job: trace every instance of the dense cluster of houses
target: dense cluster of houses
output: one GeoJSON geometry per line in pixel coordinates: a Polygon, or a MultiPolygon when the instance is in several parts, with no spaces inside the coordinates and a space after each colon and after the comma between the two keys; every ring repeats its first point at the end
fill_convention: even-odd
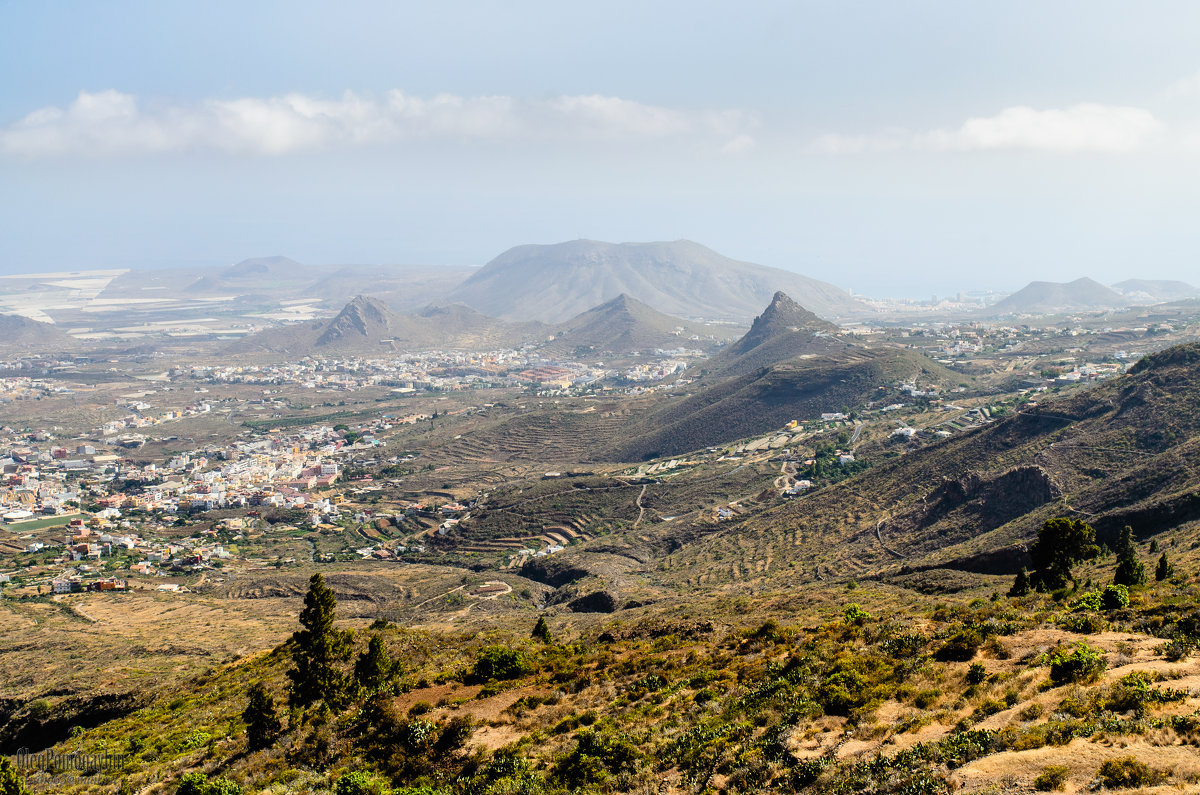
{"type": "Polygon", "coordinates": [[[522,350],[502,350],[483,353],[473,353],[446,351],[400,354],[386,358],[360,357],[318,358],[306,357],[297,361],[277,364],[225,366],[198,366],[171,371],[172,376],[216,383],[267,385],[291,384],[310,389],[326,389],[352,391],[371,386],[389,387],[401,391],[448,391],[474,388],[536,386],[552,382],[573,384],[603,377],[605,370],[596,371],[573,362],[552,361],[522,350]]]}

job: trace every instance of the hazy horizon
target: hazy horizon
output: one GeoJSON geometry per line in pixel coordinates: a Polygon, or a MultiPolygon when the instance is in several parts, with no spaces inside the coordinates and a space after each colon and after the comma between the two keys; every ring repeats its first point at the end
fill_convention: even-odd
{"type": "Polygon", "coordinates": [[[941,2],[833,7],[815,3],[752,2],[732,14],[716,3],[568,7],[550,3],[448,4],[411,8],[382,3],[159,4],[127,1],[108,4],[10,4],[0,7],[0,69],[20,77],[0,97],[0,273],[230,265],[246,258],[282,254],[304,263],[481,265],[514,245],[588,238],[613,242],[691,239],[731,258],[795,271],[865,295],[919,298],[982,289],[1010,292],[1033,280],[1194,279],[1196,180],[1200,167],[1200,61],[1190,44],[1200,7],[1182,2],[969,5],[941,2]]]}

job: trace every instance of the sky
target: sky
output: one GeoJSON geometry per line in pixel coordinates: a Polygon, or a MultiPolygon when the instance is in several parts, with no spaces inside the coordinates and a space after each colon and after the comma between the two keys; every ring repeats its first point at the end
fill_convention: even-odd
{"type": "Polygon", "coordinates": [[[810,2],[471,2],[147,1],[76,2],[0,0],[0,273],[116,268],[212,266],[280,253],[309,264],[483,264],[511,246],[586,238],[616,242],[692,239],[733,258],[794,270],[867,295],[920,297],[979,289],[1013,290],[1032,280],[1171,278],[1200,283],[1200,48],[1200,3],[1073,0],[810,2]]]}

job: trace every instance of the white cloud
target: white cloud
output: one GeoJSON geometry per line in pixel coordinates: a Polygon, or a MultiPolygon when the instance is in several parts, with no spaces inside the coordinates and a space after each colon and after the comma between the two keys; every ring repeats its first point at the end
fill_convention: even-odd
{"type": "Polygon", "coordinates": [[[722,154],[733,155],[737,155],[744,154],[752,150],[756,145],[756,140],[750,135],[744,133],[736,136],[727,142],[720,150],[722,154]]]}
{"type": "Polygon", "coordinates": [[[1200,72],[1176,81],[1168,86],[1162,93],[1164,98],[1169,99],[1191,98],[1200,95],[1200,72]]]}
{"type": "Polygon", "coordinates": [[[718,146],[747,148],[744,131],[754,126],[754,118],[739,111],[687,111],[648,105],[621,98],[595,95],[557,97],[549,100],[521,100],[506,96],[470,97],[442,94],[423,99],[394,89],[380,99],[347,92],[340,99],[328,100],[295,93],[277,97],[205,101],[196,105],[141,109],[135,97],[112,90],[95,93],[82,92],[70,106],[39,109],[0,130],[0,153],[35,157],[59,155],[103,155],[207,150],[274,155],[331,147],[390,144],[417,139],[483,140],[487,139],[530,140],[626,140],[680,138],[710,139],[718,146]]]}
{"type": "Polygon", "coordinates": [[[1006,108],[994,116],[969,118],[958,127],[917,133],[894,129],[880,133],[857,135],[829,134],[820,136],[807,145],[806,151],[814,154],[843,155],[911,150],[972,152],[980,151],[1017,150],[1054,153],[1128,153],[1167,143],[1172,133],[1165,124],[1146,109],[1085,103],[1062,109],[1040,110],[1023,106],[1006,108]]]}
{"type": "Polygon", "coordinates": [[[1031,150],[1053,152],[1129,152],[1142,148],[1164,131],[1165,126],[1146,109],[1085,103],[1062,109],[1039,110],[1025,106],[1007,108],[995,116],[969,119],[956,130],[936,130],[917,137],[915,142],[918,147],[940,150],[970,151],[985,150],[1031,150]]]}

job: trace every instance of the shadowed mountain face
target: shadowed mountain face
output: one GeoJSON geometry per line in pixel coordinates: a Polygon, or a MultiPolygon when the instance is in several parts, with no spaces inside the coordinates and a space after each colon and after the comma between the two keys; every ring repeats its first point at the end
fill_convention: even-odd
{"type": "Polygon", "coordinates": [[[399,314],[377,299],[359,296],[347,304],[334,318],[271,329],[251,335],[230,345],[230,353],[280,352],[295,356],[326,353],[381,353],[438,348],[482,349],[514,346],[546,333],[544,327],[535,323],[508,323],[487,317],[465,306],[428,307],[416,314],[399,314]]]}
{"type": "Polygon", "coordinates": [[[852,558],[869,567],[936,566],[1009,574],[1029,562],[1023,548],[1049,517],[1078,515],[1096,527],[1099,540],[1112,545],[1127,524],[1141,538],[1200,521],[1200,417],[1194,409],[1200,399],[1200,344],[1188,344],[1147,356],[1123,376],[1061,400],[1045,401],[999,421],[892,460],[805,499],[771,511],[738,529],[737,544],[772,538],[800,524],[824,552],[813,552],[814,559],[852,558]]]}
{"type": "Polygon", "coordinates": [[[706,326],[666,315],[625,294],[621,295],[561,324],[562,329],[542,350],[548,353],[568,354],[581,350],[593,351],[597,353],[627,353],[660,349],[689,348],[706,348],[734,334],[727,326],[706,326]]]}
{"type": "Polygon", "coordinates": [[[1048,314],[1066,311],[1097,310],[1125,307],[1131,302],[1119,293],[1087,277],[1066,283],[1059,283],[1040,281],[1032,282],[1022,289],[991,306],[987,312],[991,315],[1018,314],[1048,314]]]}
{"type": "Polygon", "coordinates": [[[750,330],[739,340],[732,344],[705,366],[709,373],[727,376],[741,375],[804,355],[825,353],[846,348],[846,344],[831,336],[839,331],[837,326],[822,319],[798,304],[783,292],[777,292],[764,312],[756,318],[750,330]]]}
{"type": "Polygon", "coordinates": [[[896,348],[865,349],[855,348],[824,356],[786,362],[735,377],[725,378],[690,395],[647,414],[631,427],[609,456],[613,460],[643,460],[664,456],[672,456],[776,429],[794,420],[818,419],[822,413],[856,409],[877,395],[880,388],[916,379],[926,383],[950,384],[955,375],[917,352],[896,348]]]}
{"type": "Polygon", "coordinates": [[[513,319],[535,318],[549,323],[559,323],[625,293],[660,312],[679,317],[748,322],[777,290],[784,290],[825,316],[843,316],[864,311],[846,292],[829,284],[787,271],[733,260],[691,241],[618,244],[581,240],[558,244],[520,246],[499,255],[448,296],[492,316],[513,319]]]}

